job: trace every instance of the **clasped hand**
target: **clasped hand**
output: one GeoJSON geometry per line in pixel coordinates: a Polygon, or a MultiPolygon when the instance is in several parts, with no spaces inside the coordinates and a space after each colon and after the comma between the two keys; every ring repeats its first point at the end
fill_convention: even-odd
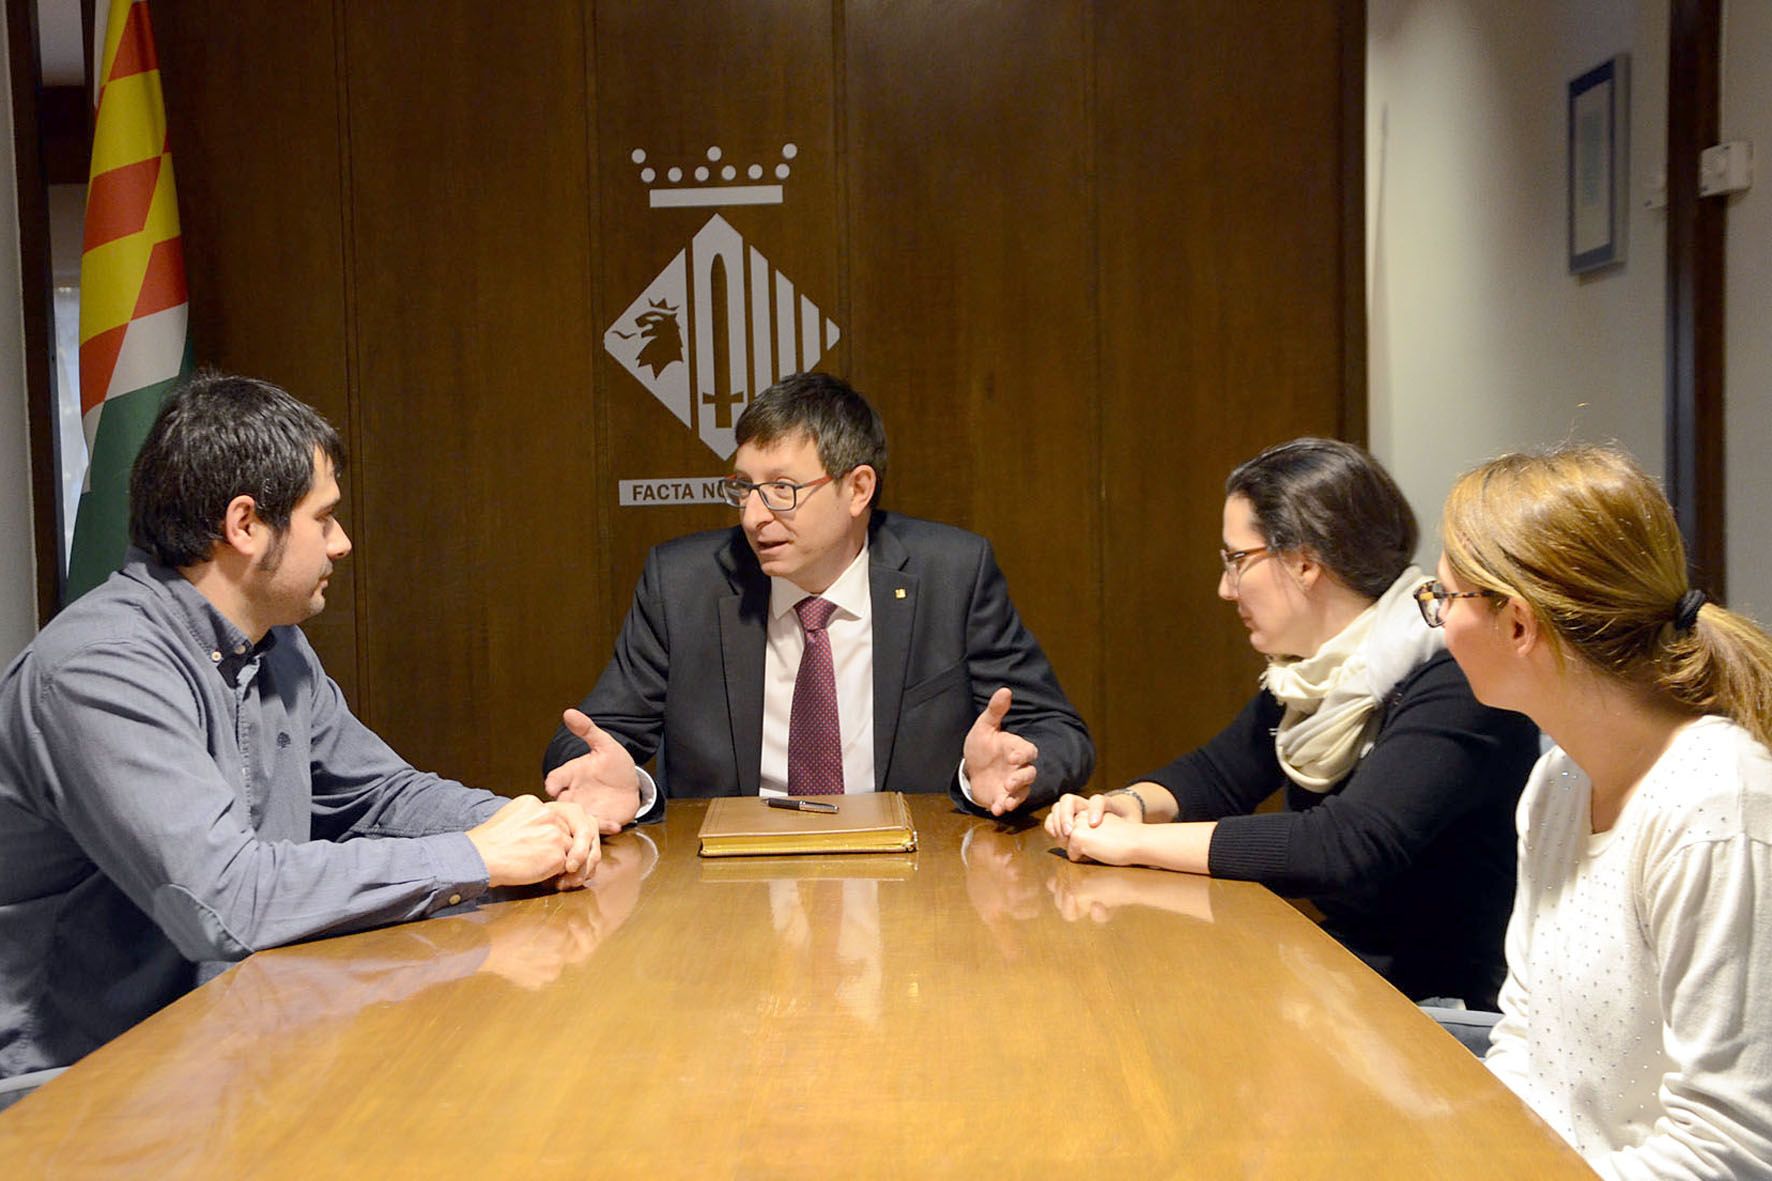
{"type": "Polygon", "coordinates": [[[1087,797],[1071,794],[1063,795],[1048,814],[1044,825],[1048,835],[1060,842],[1070,860],[1077,861],[1086,858],[1107,864],[1124,865],[1132,859],[1131,842],[1142,826],[1142,817],[1136,801],[1128,795],[1110,793],[1087,797]]]}
{"type": "Polygon", "coordinates": [[[545,802],[526,794],[512,799],[486,820],[466,832],[487,869],[489,886],[522,885],[553,879],[560,890],[579,888],[592,876],[602,854],[595,818],[574,802],[545,802]]]}

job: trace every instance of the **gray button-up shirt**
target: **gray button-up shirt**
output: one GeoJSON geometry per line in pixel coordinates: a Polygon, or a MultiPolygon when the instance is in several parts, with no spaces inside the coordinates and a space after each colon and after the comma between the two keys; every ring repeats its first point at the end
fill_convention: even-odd
{"type": "Polygon", "coordinates": [[[463,831],[491,815],[504,799],[412,768],[354,717],[298,627],[276,627],[256,647],[181,575],[132,550],[126,567],[53,620],[0,678],[0,1077],[69,1063],[195,986],[203,962],[237,960],[260,948],[424,915],[485,891],[487,870],[463,831]]]}

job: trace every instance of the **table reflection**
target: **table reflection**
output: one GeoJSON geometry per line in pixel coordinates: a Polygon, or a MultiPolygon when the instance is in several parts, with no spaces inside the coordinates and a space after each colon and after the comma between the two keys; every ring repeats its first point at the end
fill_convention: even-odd
{"type": "Polygon", "coordinates": [[[631,830],[603,840],[601,860],[591,881],[574,894],[560,896],[571,901],[557,908],[483,906],[459,917],[465,922],[480,923],[486,939],[485,957],[477,970],[501,977],[519,988],[534,991],[553,983],[569,965],[580,963],[630,918],[641,898],[641,884],[659,859],[658,848],[644,831],[631,830]]]}
{"type": "MultiPolygon", "coordinates": [[[[1245,1061],[1249,1103],[1264,1111],[1295,1113],[1323,1099],[1311,1080],[1322,1072],[1286,1068],[1317,1054],[1336,1060],[1353,1081],[1398,1111],[1423,1119],[1448,1117],[1460,1107],[1431,1085],[1419,1054],[1407,1043],[1362,1018],[1361,996],[1375,985],[1369,970],[1330,939],[1277,943],[1266,951],[1271,960],[1259,974],[1267,984],[1263,1018],[1288,1031],[1286,1037],[1260,1043],[1281,1055],[1270,1063],[1245,1061]],[[1258,1078],[1270,1089],[1278,1079],[1287,1092],[1258,1091],[1252,1082],[1258,1078]]],[[[1208,925],[1215,923],[1215,897],[1228,901],[1233,884],[1198,875],[1134,867],[1114,867],[1054,857],[1045,883],[1058,913],[1069,922],[1108,924],[1132,910],[1161,911],[1208,925]]],[[[1169,938],[1187,939],[1186,928],[1172,928],[1169,938]]],[[[1424,1016],[1420,1036],[1435,1037],[1424,1016]]]]}
{"type": "Polygon", "coordinates": [[[0,1117],[0,1157],[5,1175],[280,1176],[568,1174],[594,1169],[626,1176],[1182,1175],[1220,1177],[1550,1176],[1573,1157],[1455,1042],[1287,905],[1250,883],[1066,862],[1041,830],[959,814],[945,798],[912,799],[921,848],[916,854],[706,860],[696,856],[705,804],[674,802],[663,825],[612,837],[591,887],[564,895],[544,891],[421,922],[261,953],[147,1021],[0,1117]],[[1002,1113],[1032,1134],[1001,1135],[1002,1113]]]}
{"type": "MultiPolygon", "coordinates": [[[[632,915],[659,851],[646,834],[632,831],[608,840],[596,876],[583,890],[494,902],[432,919],[257,953],[176,1003],[195,1019],[181,1023],[153,1023],[139,1030],[148,1051],[131,1058],[133,1072],[122,1105],[110,1094],[102,1107],[91,1107],[97,1092],[62,1091],[57,1079],[7,1114],[20,1133],[49,1109],[38,1100],[52,1097],[59,1103],[58,1123],[77,1127],[89,1119],[107,1118],[111,1132],[101,1149],[63,1142],[56,1160],[64,1168],[174,1174],[233,1150],[238,1130],[260,1111],[262,1096],[298,1077],[310,1080],[314,1096],[346,1094],[372,1081],[384,1063],[363,1060],[359,1047],[385,1043],[379,1029],[410,1020],[411,1004],[471,980],[483,980],[482,1004],[546,988],[589,957],[632,915]],[[188,1112],[206,1113],[194,1137],[188,1112]]],[[[111,1049],[103,1046],[90,1057],[95,1069],[106,1071],[111,1049]]]]}
{"type": "Polygon", "coordinates": [[[802,982],[795,1002],[811,1008],[827,996],[849,1015],[870,1025],[878,1023],[882,1011],[883,951],[878,880],[870,878],[843,879],[776,879],[767,885],[771,923],[787,976],[802,982]]]}
{"type": "Polygon", "coordinates": [[[1042,872],[1049,872],[1023,844],[1031,827],[982,820],[967,829],[961,839],[960,854],[967,897],[1006,962],[1017,962],[1025,957],[1025,941],[1017,926],[1040,916],[1045,906],[1042,872]]]}
{"type": "Polygon", "coordinates": [[[1046,883],[1054,905],[1067,921],[1089,920],[1104,924],[1125,907],[1146,907],[1209,923],[1213,922],[1212,879],[1197,875],[1134,867],[1112,867],[1089,863],[1074,863],[1062,858],[1054,858],[1055,865],[1046,883]]]}

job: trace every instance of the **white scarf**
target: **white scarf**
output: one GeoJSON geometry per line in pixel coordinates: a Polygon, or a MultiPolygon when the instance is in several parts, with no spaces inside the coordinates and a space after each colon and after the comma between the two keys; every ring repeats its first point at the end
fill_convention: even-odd
{"type": "Polygon", "coordinates": [[[1286,707],[1274,740],[1281,767],[1293,783],[1322,794],[1342,780],[1371,746],[1382,716],[1379,705],[1401,679],[1444,647],[1443,631],[1425,626],[1411,592],[1426,578],[1418,568],[1409,566],[1380,598],[1306,659],[1272,659],[1262,676],[1263,687],[1286,707]]]}

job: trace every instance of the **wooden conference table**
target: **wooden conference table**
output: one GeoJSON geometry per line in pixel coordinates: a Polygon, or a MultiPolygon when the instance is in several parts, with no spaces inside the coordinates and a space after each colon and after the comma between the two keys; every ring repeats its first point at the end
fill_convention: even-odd
{"type": "Polygon", "coordinates": [[[89,1057],[0,1117],[0,1171],[11,1177],[104,1175],[234,1177],[447,1176],[871,1177],[1085,1175],[1253,1178],[1591,1177],[1577,1157],[1446,1033],[1285,903],[1261,887],[1147,870],[1068,864],[1038,827],[1017,831],[955,813],[944,796],[912,797],[922,847],[915,855],[699,860],[695,838],[706,805],[674,802],[665,824],[609,840],[594,889],[490,904],[468,913],[257,954],[89,1057]]]}

